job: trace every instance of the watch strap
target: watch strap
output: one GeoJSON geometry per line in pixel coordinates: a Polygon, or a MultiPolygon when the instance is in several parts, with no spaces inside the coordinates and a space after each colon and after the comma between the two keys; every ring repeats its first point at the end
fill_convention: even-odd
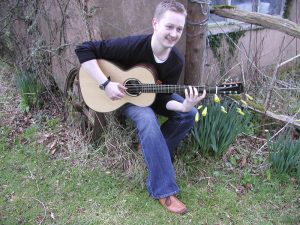
{"type": "Polygon", "coordinates": [[[106,86],[107,86],[110,81],[109,79],[104,82],[104,83],[99,85],[100,89],[104,90],[106,86]]]}

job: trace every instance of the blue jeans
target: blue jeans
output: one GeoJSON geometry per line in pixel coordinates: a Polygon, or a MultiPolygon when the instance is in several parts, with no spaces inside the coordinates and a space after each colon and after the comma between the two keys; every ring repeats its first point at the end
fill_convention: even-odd
{"type": "MultiPolygon", "coordinates": [[[[175,152],[178,145],[194,125],[196,109],[194,108],[189,112],[184,113],[167,110],[165,106],[153,108],[149,107],[141,107],[130,104],[126,104],[121,109],[122,114],[133,121],[137,129],[139,139],[142,149],[145,162],[148,170],[148,174],[146,186],[150,196],[156,199],[162,198],[176,194],[179,190],[178,186],[177,186],[171,158],[175,152]],[[156,116],[156,113],[167,117],[168,119],[165,123],[160,126],[156,116]]],[[[180,96],[176,94],[172,94],[171,98],[182,103],[184,99],[180,96]]]]}

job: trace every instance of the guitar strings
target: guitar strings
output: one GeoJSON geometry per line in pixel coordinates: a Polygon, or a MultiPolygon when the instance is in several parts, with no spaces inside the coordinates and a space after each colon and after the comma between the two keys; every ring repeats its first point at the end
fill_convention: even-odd
{"type": "MultiPolygon", "coordinates": [[[[154,91],[165,93],[170,93],[176,91],[183,91],[188,88],[189,88],[189,85],[177,86],[179,85],[166,85],[146,84],[125,84],[125,87],[127,87],[129,91],[140,92],[156,92],[154,91]]],[[[220,93],[234,93],[234,92],[238,93],[237,89],[238,85],[230,85],[228,86],[224,85],[226,86],[214,87],[196,86],[192,86],[194,87],[199,91],[203,91],[205,88],[208,93],[216,93],[216,89],[220,93]]]]}

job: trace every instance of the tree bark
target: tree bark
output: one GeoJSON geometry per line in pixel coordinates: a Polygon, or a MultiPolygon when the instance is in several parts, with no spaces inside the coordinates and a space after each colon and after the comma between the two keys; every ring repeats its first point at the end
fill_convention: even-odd
{"type": "Polygon", "coordinates": [[[206,35],[209,5],[205,3],[197,3],[192,1],[188,1],[187,11],[188,11],[186,30],[186,54],[185,59],[186,63],[185,68],[185,74],[184,83],[194,85],[200,85],[202,79],[204,68],[205,57],[206,47],[206,35]]]}
{"type": "Polygon", "coordinates": [[[210,12],[219,16],[220,16],[233,19],[247,23],[259,25],[268,28],[280,31],[297,38],[300,38],[300,26],[299,26],[295,23],[289,20],[281,18],[282,17],[273,16],[265,14],[253,12],[250,12],[233,7],[225,6],[223,7],[215,7],[210,10],[210,12]]]}

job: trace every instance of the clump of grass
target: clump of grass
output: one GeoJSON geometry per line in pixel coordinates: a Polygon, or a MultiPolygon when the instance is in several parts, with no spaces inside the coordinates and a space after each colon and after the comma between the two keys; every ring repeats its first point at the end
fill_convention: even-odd
{"type": "Polygon", "coordinates": [[[25,73],[18,73],[16,76],[16,85],[18,89],[20,96],[21,96],[20,109],[23,112],[29,112],[30,109],[35,108],[37,107],[39,102],[39,98],[42,92],[43,88],[43,87],[39,81],[38,77],[36,74],[28,72],[23,72],[25,73]]]}
{"type": "Polygon", "coordinates": [[[296,174],[297,177],[300,178],[300,140],[294,140],[292,139],[290,134],[287,133],[282,135],[276,140],[272,142],[270,141],[269,140],[268,147],[270,151],[269,158],[269,159],[271,163],[272,167],[276,172],[283,173],[292,174],[296,174]]]}

